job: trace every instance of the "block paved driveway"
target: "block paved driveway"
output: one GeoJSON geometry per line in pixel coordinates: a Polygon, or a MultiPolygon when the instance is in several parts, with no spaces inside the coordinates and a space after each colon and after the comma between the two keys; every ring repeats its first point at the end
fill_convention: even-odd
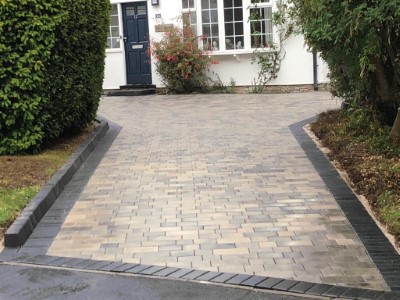
{"type": "MultiPolygon", "coordinates": [[[[82,167],[58,199],[55,210],[65,203],[70,203],[71,209],[46,253],[50,255],[120,261],[163,266],[191,268],[205,270],[251,274],[380,289],[388,288],[350,224],[290,131],[288,126],[339,104],[326,93],[313,93],[274,95],[182,95],[131,97],[107,97],[102,99],[99,113],[111,122],[111,129],[94,153],[82,167]],[[107,149],[107,139],[112,141],[107,149]]],[[[51,222],[51,211],[42,222],[51,222]]]]}

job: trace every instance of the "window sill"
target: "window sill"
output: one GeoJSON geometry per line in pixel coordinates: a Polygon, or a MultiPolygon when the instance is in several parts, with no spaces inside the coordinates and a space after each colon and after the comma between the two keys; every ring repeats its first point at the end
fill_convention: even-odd
{"type": "Polygon", "coordinates": [[[122,49],[120,48],[107,48],[106,51],[106,53],[118,53],[122,52],[122,49]]]}
{"type": "Polygon", "coordinates": [[[255,48],[253,49],[232,50],[224,51],[206,51],[207,54],[211,56],[215,56],[232,55],[252,54],[255,54],[255,51],[262,52],[260,51],[269,52],[275,51],[271,49],[255,48]]]}

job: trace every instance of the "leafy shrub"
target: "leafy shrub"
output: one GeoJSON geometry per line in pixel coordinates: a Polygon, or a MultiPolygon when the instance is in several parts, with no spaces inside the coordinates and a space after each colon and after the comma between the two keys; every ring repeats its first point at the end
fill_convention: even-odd
{"type": "Polygon", "coordinates": [[[107,0],[32,0],[22,1],[2,0],[0,6],[0,154],[13,154],[37,152],[47,143],[69,130],[80,130],[94,119],[97,110],[102,88],[107,30],[108,29],[110,4],[107,0]]]}
{"type": "Polygon", "coordinates": [[[400,105],[400,55],[398,49],[400,49],[400,42],[398,29],[400,25],[400,0],[380,1],[347,1],[317,0],[313,1],[289,0],[292,5],[292,14],[298,22],[308,44],[314,51],[320,51],[323,59],[329,64],[331,80],[334,94],[362,105],[373,105],[375,110],[383,116],[384,123],[392,125],[400,105]]]}
{"type": "Polygon", "coordinates": [[[204,55],[203,50],[198,47],[198,39],[193,32],[190,26],[184,26],[183,29],[175,26],[166,32],[163,38],[159,41],[153,41],[151,44],[151,54],[156,58],[156,71],[161,77],[169,92],[176,93],[189,93],[207,86],[207,77],[204,72],[212,61],[208,55],[204,55]]]}

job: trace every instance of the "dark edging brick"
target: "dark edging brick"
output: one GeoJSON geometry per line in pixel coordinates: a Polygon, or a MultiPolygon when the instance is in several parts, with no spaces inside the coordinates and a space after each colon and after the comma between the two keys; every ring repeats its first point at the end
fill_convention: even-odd
{"type": "Polygon", "coordinates": [[[4,243],[5,247],[18,247],[23,245],[44,215],[48,210],[82,164],[95,147],[100,139],[103,137],[109,128],[108,122],[100,116],[96,119],[101,123],[92,133],[84,143],[80,145],[78,149],[74,152],[67,162],[58,170],[31,201],[5,233],[4,238],[4,243]]]}
{"type": "Polygon", "coordinates": [[[400,292],[400,256],[358,199],[346,182],[342,178],[336,169],[325,155],[303,129],[304,126],[315,121],[317,117],[313,117],[289,126],[292,133],[305,152],[329,190],[332,194],[357,234],[391,290],[400,292]]]}
{"type": "Polygon", "coordinates": [[[400,292],[391,292],[341,286],[317,283],[262,276],[231,273],[224,273],[209,271],[180,268],[135,264],[111,261],[102,261],[86,259],[64,257],[40,255],[35,256],[22,256],[17,258],[13,258],[11,261],[36,265],[67,268],[93,271],[99,271],[110,272],[110,274],[128,274],[148,276],[189,281],[195,281],[215,283],[222,283],[238,287],[248,287],[263,290],[271,290],[298,294],[329,297],[344,299],[366,299],[379,300],[400,299],[400,292]]]}

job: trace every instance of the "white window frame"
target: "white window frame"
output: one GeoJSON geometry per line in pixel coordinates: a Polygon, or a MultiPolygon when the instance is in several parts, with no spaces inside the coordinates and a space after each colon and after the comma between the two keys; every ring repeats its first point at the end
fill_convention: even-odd
{"type": "MultiPolygon", "coordinates": [[[[110,48],[106,48],[106,53],[119,52],[121,52],[123,49],[122,29],[123,24],[122,23],[122,17],[121,19],[122,14],[122,10],[121,5],[116,3],[112,3],[111,5],[115,5],[117,7],[117,11],[118,15],[117,14],[118,22],[118,33],[120,41],[119,46],[120,47],[110,48]]],[[[111,28],[117,26],[112,26],[110,22],[109,30],[111,34],[111,28]]],[[[110,15],[110,19],[111,17],[112,16],[117,16],[115,15],[110,15]]],[[[110,21],[111,23],[111,18],[110,21]]]]}
{"type": "MultiPolygon", "coordinates": [[[[261,8],[268,7],[272,7],[272,13],[275,9],[275,0],[260,0],[260,2],[254,5],[251,0],[242,0],[243,18],[243,36],[244,42],[243,49],[226,49],[225,40],[225,29],[224,6],[224,0],[217,0],[219,33],[218,37],[219,41],[218,50],[211,51],[213,55],[222,55],[248,53],[252,53],[258,48],[251,48],[251,32],[249,19],[250,15],[250,8],[254,8],[256,7],[261,8]]],[[[201,0],[194,0],[194,4],[196,13],[197,21],[197,33],[200,37],[203,34],[202,29],[202,12],[201,0]]],[[[277,41],[277,36],[275,27],[273,25],[272,29],[273,33],[273,41],[276,45],[277,41]]],[[[182,0],[180,0],[181,10],[182,13],[190,12],[188,9],[182,9],[182,0]]],[[[262,49],[265,50],[269,49],[262,49]]]]}
{"type": "MultiPolygon", "coordinates": [[[[260,2],[255,4],[251,3],[250,4],[248,7],[248,13],[250,17],[250,9],[256,9],[271,8],[272,12],[271,19],[274,11],[273,0],[259,0],[260,2]]],[[[274,43],[276,42],[275,37],[276,36],[273,24],[272,25],[272,42],[274,43]]],[[[261,48],[258,48],[251,48],[251,22],[249,21],[250,26],[249,27],[249,31],[250,41],[249,39],[250,44],[250,48],[254,50],[259,49],[261,48]]],[[[263,49],[269,49],[267,48],[262,48],[263,49]]]]}
{"type": "MultiPolygon", "coordinates": [[[[190,0],[187,0],[189,5],[189,7],[185,8],[183,6],[183,0],[180,0],[181,12],[183,18],[183,14],[190,14],[195,13],[196,15],[196,23],[192,23],[190,18],[190,21],[189,19],[190,25],[191,27],[195,26],[195,33],[198,34],[199,30],[199,19],[197,9],[197,0],[192,0],[193,2],[193,7],[190,7],[190,0]]],[[[183,20],[182,21],[183,23],[183,20]]]]}

